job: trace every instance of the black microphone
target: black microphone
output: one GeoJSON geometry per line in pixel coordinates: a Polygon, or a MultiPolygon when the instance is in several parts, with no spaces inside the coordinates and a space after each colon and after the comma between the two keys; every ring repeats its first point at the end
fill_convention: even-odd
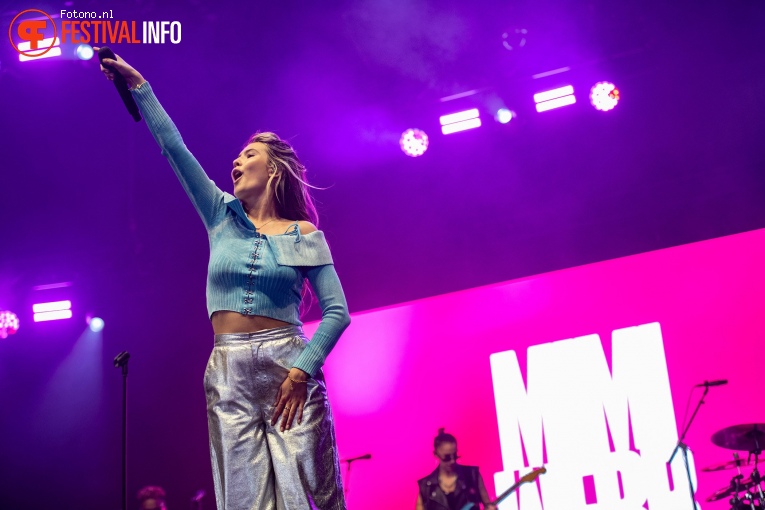
{"type": "Polygon", "coordinates": [[[198,490],[194,496],[191,499],[192,502],[197,503],[201,501],[204,497],[206,494],[204,490],[198,490]]]}
{"type": "Polygon", "coordinates": [[[711,381],[706,381],[702,384],[698,384],[694,387],[707,387],[724,385],[728,383],[728,380],[715,380],[711,381]]]}
{"type": "Polygon", "coordinates": [[[111,49],[105,46],[99,48],[98,53],[99,60],[103,66],[110,69],[114,74],[114,83],[122,100],[129,112],[136,122],[142,120],[141,114],[135,101],[129,89],[125,78],[115,69],[109,65],[103,63],[104,58],[108,58],[116,61],[117,57],[111,49]]]}
{"type": "Polygon", "coordinates": [[[126,365],[130,357],[130,354],[126,351],[124,351],[120,353],[114,358],[114,366],[116,367],[120,367],[126,365]]]}

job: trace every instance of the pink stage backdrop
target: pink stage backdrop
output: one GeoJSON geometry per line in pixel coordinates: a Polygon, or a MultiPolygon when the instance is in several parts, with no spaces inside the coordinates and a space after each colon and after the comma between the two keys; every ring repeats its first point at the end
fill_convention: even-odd
{"type": "MultiPolygon", "coordinates": [[[[548,471],[537,484],[527,484],[500,506],[504,510],[692,509],[682,457],[678,455],[670,467],[666,464],[678,437],[692,388],[705,380],[728,379],[730,384],[712,388],[685,441],[692,449],[691,466],[697,486],[696,500],[702,508],[727,509],[726,502],[706,503],[705,498],[730,481],[734,471],[702,472],[700,468],[730,460],[732,452],[711,444],[713,432],[731,425],[765,421],[762,405],[762,349],[765,326],[762,298],[765,287],[765,229],[430,298],[353,315],[353,322],[327,363],[326,370],[336,420],[340,455],[344,458],[371,453],[373,458],[354,463],[350,474],[348,503],[351,510],[413,509],[417,493],[416,480],[436,468],[431,444],[439,426],[456,435],[462,464],[479,465],[491,493],[499,493],[532,467],[546,464],[548,471]]],[[[691,409],[703,391],[696,389],[691,400],[691,409]]]]}

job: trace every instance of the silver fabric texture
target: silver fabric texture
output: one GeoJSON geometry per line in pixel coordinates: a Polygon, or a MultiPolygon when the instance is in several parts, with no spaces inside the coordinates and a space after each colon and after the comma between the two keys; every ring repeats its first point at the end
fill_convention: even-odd
{"type": "Polygon", "coordinates": [[[301,424],[297,424],[297,415],[290,430],[280,431],[281,419],[271,426],[275,398],[293,363],[306,346],[307,340],[300,327],[293,325],[251,333],[215,335],[215,346],[208,362],[204,377],[213,475],[218,510],[346,510],[336,446],[334,426],[322,371],[307,382],[307,399],[301,424]]]}

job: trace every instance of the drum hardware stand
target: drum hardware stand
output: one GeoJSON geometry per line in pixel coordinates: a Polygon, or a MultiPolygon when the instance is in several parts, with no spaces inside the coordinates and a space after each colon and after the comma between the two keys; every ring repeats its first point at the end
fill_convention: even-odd
{"type": "Polygon", "coordinates": [[[764,503],[765,505],[765,494],[762,487],[762,479],[758,469],[758,458],[760,453],[759,449],[754,452],[750,452],[750,455],[754,453],[755,459],[755,464],[751,475],[751,479],[757,489],[758,495],[759,495],[760,509],[764,503]]]}
{"type": "Polygon", "coordinates": [[[749,452],[746,461],[741,460],[737,452],[732,453],[734,460],[704,469],[704,471],[716,471],[735,467],[738,474],[732,477],[729,484],[713,493],[706,501],[711,502],[730,496],[729,502],[732,510],[765,510],[765,492],[763,488],[763,480],[759,470],[759,455],[763,452],[762,447],[765,443],[765,424],[759,423],[752,423],[730,426],[716,432],[711,437],[712,443],[720,447],[732,450],[749,452]],[[751,474],[748,478],[744,478],[741,466],[748,466],[753,458],[753,465],[751,474]]]}
{"type": "Polygon", "coordinates": [[[740,483],[743,478],[739,467],[739,474],[733,477],[731,481],[731,485],[734,489],[733,497],[731,498],[730,503],[732,508],[739,509],[741,505],[741,500],[738,495],[740,491],[740,483]]]}

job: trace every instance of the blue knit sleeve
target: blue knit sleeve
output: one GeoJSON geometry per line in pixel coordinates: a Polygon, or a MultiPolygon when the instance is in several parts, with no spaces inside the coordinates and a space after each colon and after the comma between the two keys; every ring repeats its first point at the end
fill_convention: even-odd
{"type": "Polygon", "coordinates": [[[299,267],[308,280],[316,295],[322,311],[322,318],[319,326],[306,348],[293,365],[314,377],[350,322],[350,318],[346,301],[324,233],[318,230],[302,235],[296,223],[290,235],[269,236],[268,240],[278,264],[295,267],[299,267]]]}
{"type": "Polygon", "coordinates": [[[131,91],[150,131],[160,147],[162,154],[166,157],[208,230],[216,223],[218,219],[225,211],[225,206],[223,200],[224,194],[206,174],[204,170],[196,159],[186,147],[178,130],[155,96],[148,82],[144,82],[141,86],[131,91]]]}
{"type": "Polygon", "coordinates": [[[336,344],[343,332],[350,325],[350,317],[346,300],[334,265],[328,264],[306,268],[306,275],[318,299],[322,312],[322,318],[319,326],[309,343],[293,365],[314,377],[336,344]]]}

